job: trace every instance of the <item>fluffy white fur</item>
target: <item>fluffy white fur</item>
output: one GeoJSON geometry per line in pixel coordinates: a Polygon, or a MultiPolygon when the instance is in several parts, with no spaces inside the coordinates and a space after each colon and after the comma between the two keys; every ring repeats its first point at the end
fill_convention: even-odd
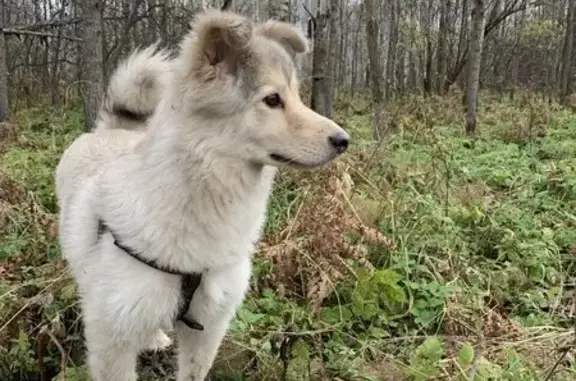
{"type": "Polygon", "coordinates": [[[170,54],[167,50],[159,49],[158,42],[142,50],[136,51],[120,63],[111,77],[109,83],[102,107],[102,111],[95,127],[96,131],[103,129],[142,129],[142,121],[119,115],[118,110],[128,111],[134,116],[138,116],[142,119],[148,119],[155,110],[160,100],[161,95],[166,87],[171,67],[170,54]]]}
{"type": "MultiPolygon", "coordinates": [[[[81,136],[62,157],[56,173],[60,208],[60,242],[81,294],[90,369],[95,381],[135,381],[136,356],[142,349],[163,347],[169,343],[166,333],[175,330],[178,347],[178,381],[204,381],[235,311],[247,292],[251,270],[251,255],[261,232],[276,167],[285,165],[306,169],[326,164],[343,152],[349,136],[338,125],[307,108],[299,97],[292,55],[304,52],[306,41],[301,32],[287,24],[263,28],[236,14],[212,11],[197,16],[189,35],[182,42],[180,54],[170,63],[165,86],[146,128],[141,123],[137,132],[113,129],[113,110],[103,106],[102,123],[94,133],[81,136]],[[188,316],[204,325],[205,331],[195,331],[175,320],[180,302],[180,277],[156,270],[131,257],[114,245],[111,234],[98,235],[98,219],[105,221],[123,243],[144,257],[182,272],[202,271],[203,279],[190,304],[188,316]],[[90,163],[82,171],[73,162],[90,163]]],[[[121,102],[131,97],[133,82],[127,81],[110,90],[111,100],[121,102]]],[[[129,60],[125,69],[129,72],[140,66],[129,60]]]]}
{"type": "Polygon", "coordinates": [[[99,135],[89,134],[81,135],[64,153],[56,170],[56,191],[61,205],[78,186],[82,186],[86,177],[91,176],[105,163],[116,158],[120,153],[132,148],[141,137],[149,119],[154,112],[167,85],[171,66],[168,51],[157,49],[159,45],[155,44],[145,49],[136,51],[120,63],[110,79],[105,97],[93,131],[99,135]],[[116,111],[121,110],[127,111],[137,118],[130,118],[116,111]]]}

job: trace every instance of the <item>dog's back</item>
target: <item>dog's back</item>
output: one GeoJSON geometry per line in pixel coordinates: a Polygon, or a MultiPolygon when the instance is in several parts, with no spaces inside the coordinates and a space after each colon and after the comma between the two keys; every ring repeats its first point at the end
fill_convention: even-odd
{"type": "Polygon", "coordinates": [[[168,53],[158,49],[156,44],[143,50],[136,51],[120,64],[111,77],[96,123],[94,131],[80,135],[64,152],[56,169],[56,193],[61,211],[65,210],[67,202],[76,189],[83,186],[84,181],[98,171],[102,166],[133,147],[140,139],[146,127],[147,121],[154,111],[159,101],[166,84],[167,73],[170,69],[168,53]]]}

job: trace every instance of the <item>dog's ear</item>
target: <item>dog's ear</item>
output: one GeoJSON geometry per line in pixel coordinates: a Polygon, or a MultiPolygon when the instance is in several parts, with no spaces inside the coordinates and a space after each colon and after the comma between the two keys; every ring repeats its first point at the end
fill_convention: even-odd
{"type": "Polygon", "coordinates": [[[284,22],[270,20],[257,26],[254,33],[276,41],[282,45],[293,56],[307,52],[309,48],[308,41],[302,31],[294,25],[284,22]]]}
{"type": "Polygon", "coordinates": [[[251,42],[254,30],[252,22],[248,19],[233,12],[212,10],[201,14],[191,23],[192,33],[190,41],[193,41],[194,47],[191,59],[196,62],[192,63],[193,68],[199,69],[203,67],[209,66],[213,67],[224,62],[228,64],[232,67],[236,66],[238,60],[241,56],[243,51],[247,50],[251,42]]]}

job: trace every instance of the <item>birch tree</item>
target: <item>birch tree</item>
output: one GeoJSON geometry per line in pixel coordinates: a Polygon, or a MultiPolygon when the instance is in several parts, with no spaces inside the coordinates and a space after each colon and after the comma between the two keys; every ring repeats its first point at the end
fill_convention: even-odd
{"type": "Polygon", "coordinates": [[[485,7],[484,0],[474,0],[474,8],[472,12],[472,29],[470,35],[470,43],[469,41],[470,50],[468,62],[467,85],[467,104],[466,133],[473,136],[476,132],[477,120],[477,111],[479,84],[479,77],[480,73],[482,56],[484,37],[485,15],[485,7]]]}

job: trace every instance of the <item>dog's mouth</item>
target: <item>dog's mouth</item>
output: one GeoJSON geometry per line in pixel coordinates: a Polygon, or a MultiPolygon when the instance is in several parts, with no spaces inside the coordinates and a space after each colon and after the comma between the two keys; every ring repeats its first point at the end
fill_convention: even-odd
{"type": "Polygon", "coordinates": [[[307,163],[303,163],[285,156],[273,153],[268,156],[276,162],[293,167],[298,168],[305,169],[309,169],[321,166],[328,163],[334,159],[338,155],[332,155],[326,159],[321,162],[311,164],[307,163]]]}
{"type": "Polygon", "coordinates": [[[271,159],[277,162],[285,164],[296,164],[300,165],[300,163],[298,163],[294,160],[282,155],[273,153],[269,155],[271,159]]]}

